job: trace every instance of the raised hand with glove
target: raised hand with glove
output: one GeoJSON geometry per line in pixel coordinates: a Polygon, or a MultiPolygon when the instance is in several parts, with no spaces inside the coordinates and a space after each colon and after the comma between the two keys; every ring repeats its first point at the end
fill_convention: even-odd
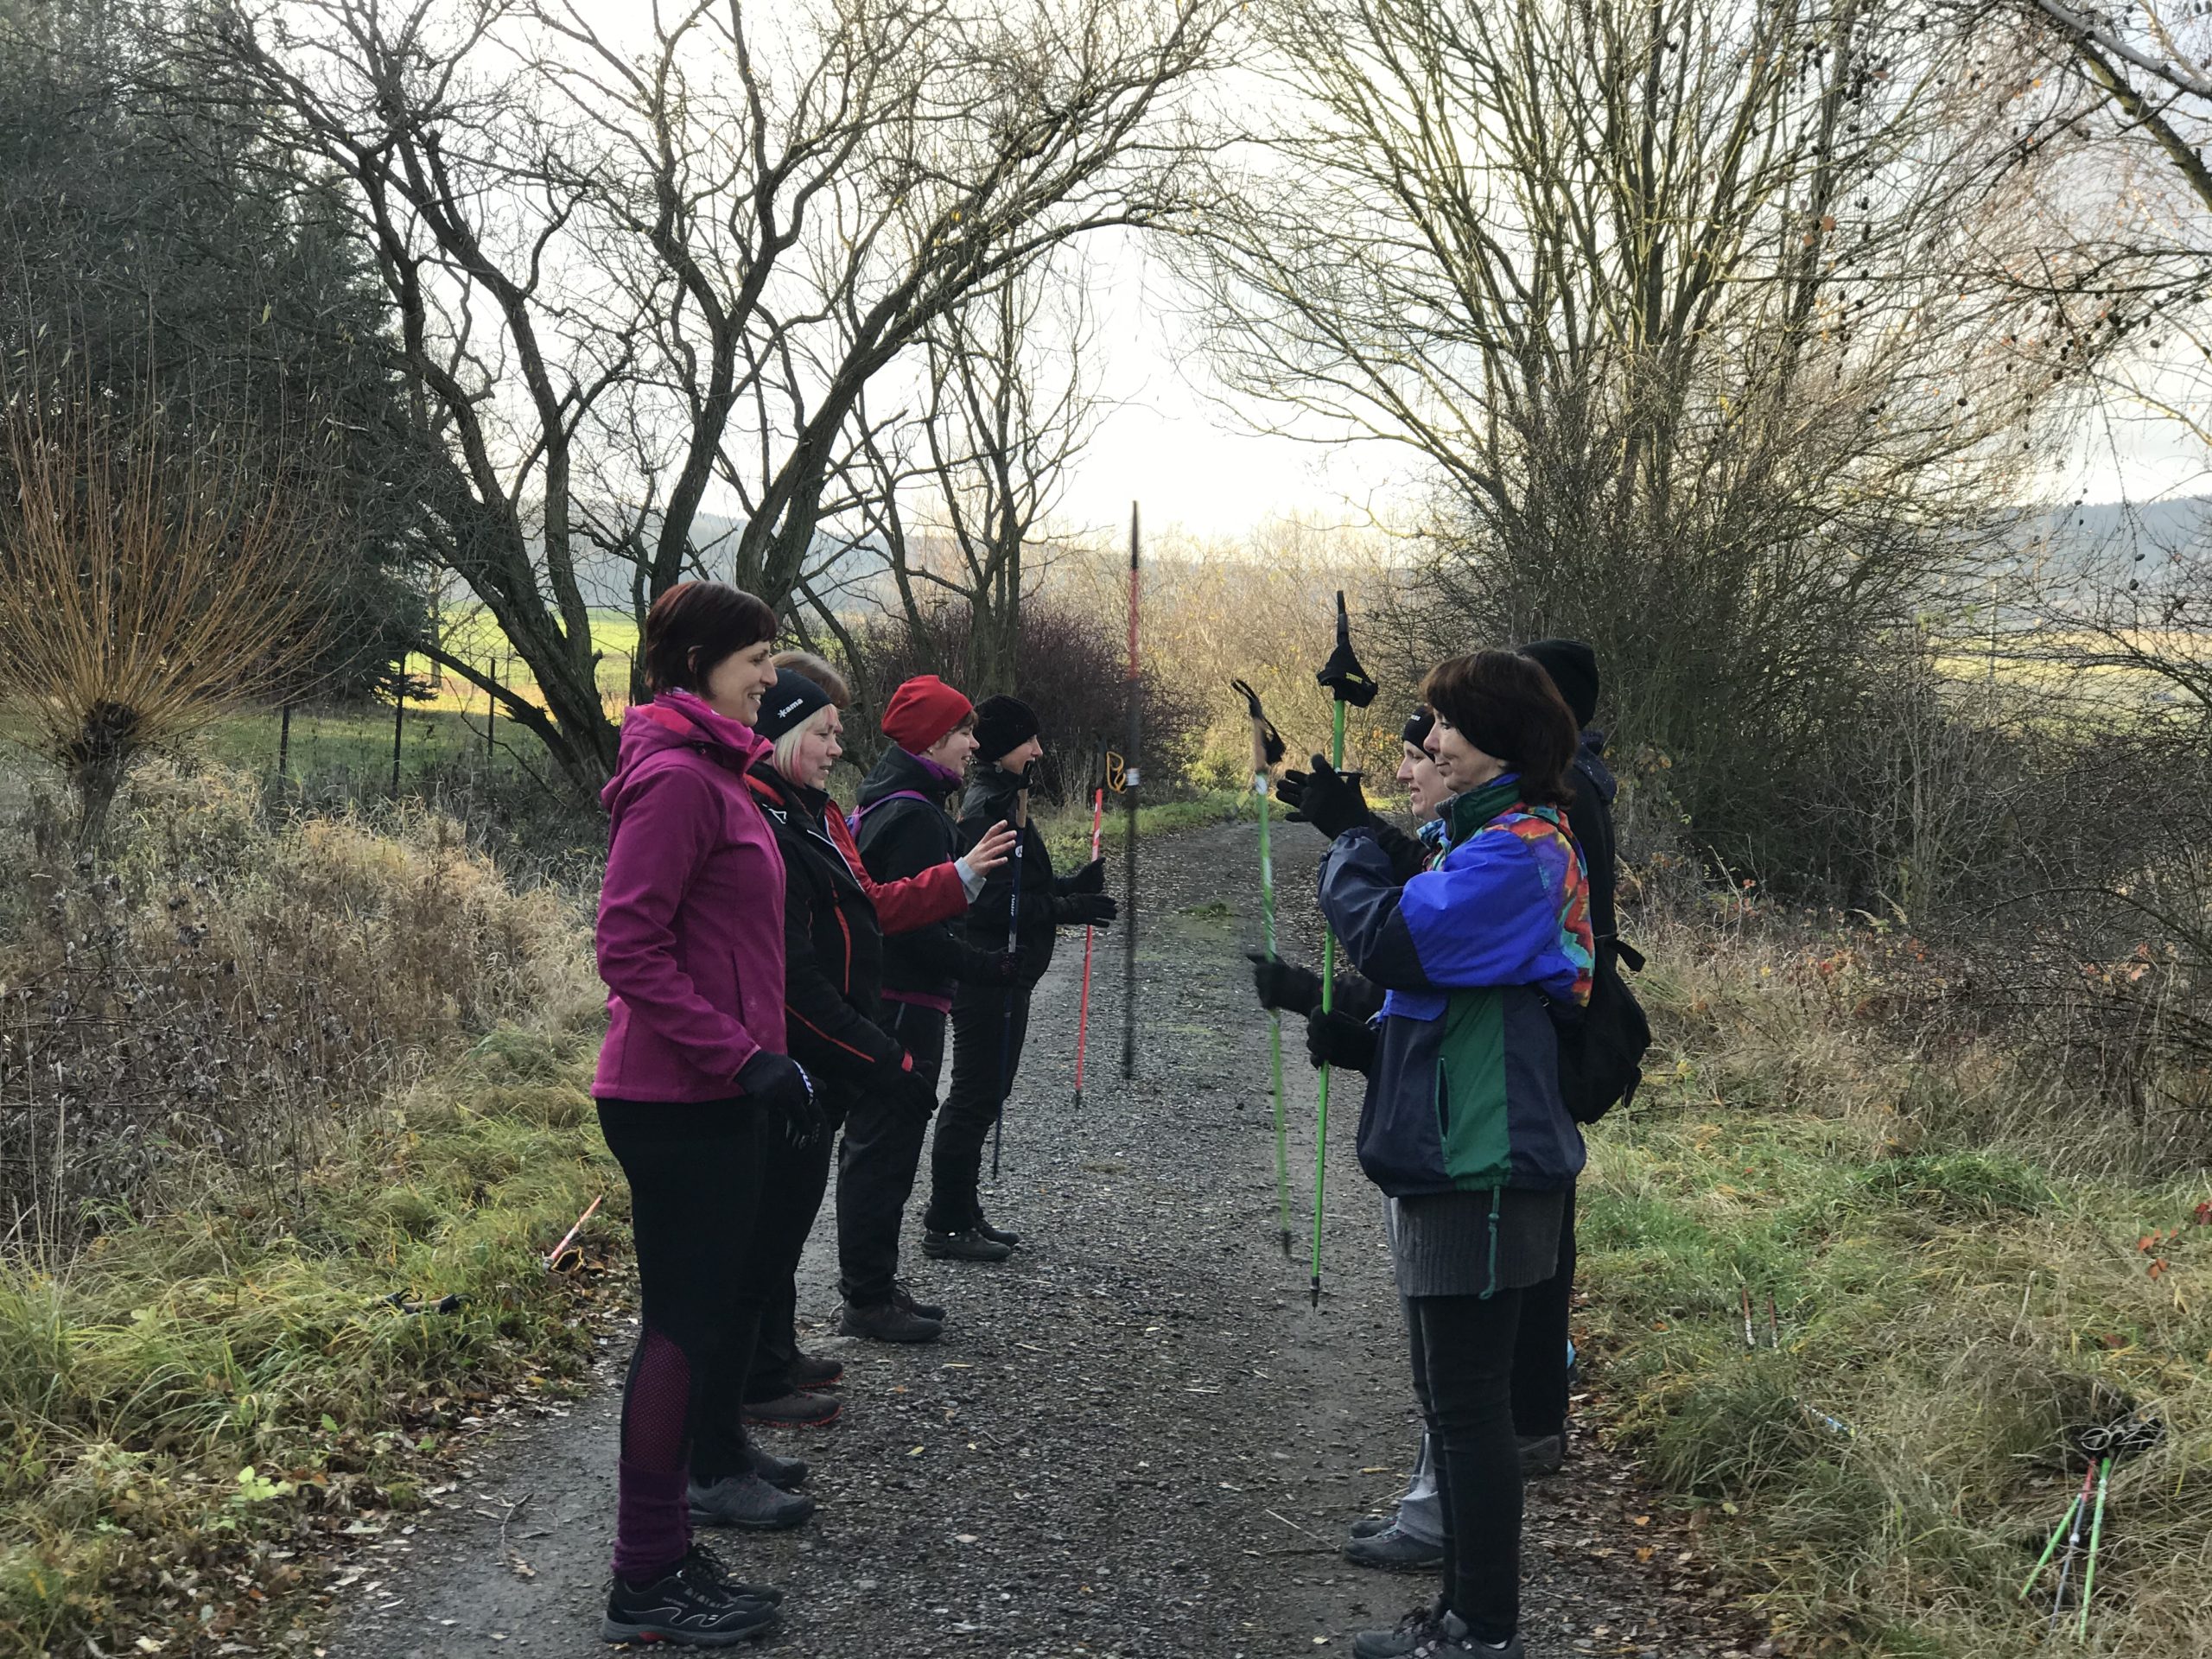
{"type": "Polygon", "coordinates": [[[811,1083],[803,1068],[787,1056],[763,1051],[757,1053],[739,1070],[735,1080],[746,1097],[753,1101],[766,1119],[777,1122],[789,1144],[804,1147],[826,1131],[826,1122],[814,1096],[811,1083]]]}
{"type": "Polygon", "coordinates": [[[1332,840],[1350,830],[1370,823],[1374,816],[1362,789],[1362,776],[1358,772],[1338,772],[1321,753],[1311,756],[1311,772],[1286,771],[1277,788],[1278,798],[1294,809],[1287,815],[1291,821],[1311,823],[1332,840]]]}
{"type": "Polygon", "coordinates": [[[1316,1007],[1306,1015],[1306,1043],[1310,1061],[1317,1070],[1325,1065],[1351,1069],[1364,1073],[1370,1070],[1377,1052],[1378,1039],[1374,1027],[1356,1016],[1340,1012],[1326,1012],[1316,1007]]]}
{"type": "Polygon", "coordinates": [[[1090,861],[1060,883],[1060,891],[1065,895],[1100,894],[1105,892],[1105,859],[1102,856],[1090,861]]]}
{"type": "Polygon", "coordinates": [[[1113,898],[1102,893],[1076,893],[1061,898],[1056,902],[1055,920],[1061,923],[1096,927],[1110,925],[1118,917],[1118,904],[1113,898]]]}

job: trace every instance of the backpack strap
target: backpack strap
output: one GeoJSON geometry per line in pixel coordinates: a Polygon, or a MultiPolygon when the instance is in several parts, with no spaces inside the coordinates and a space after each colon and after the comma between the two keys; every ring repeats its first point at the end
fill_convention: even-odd
{"type": "Polygon", "coordinates": [[[901,790],[888,792],[861,806],[848,816],[848,827],[857,839],[862,823],[868,815],[887,802],[904,799],[919,802],[925,805],[934,805],[930,797],[917,791],[901,790]]]}

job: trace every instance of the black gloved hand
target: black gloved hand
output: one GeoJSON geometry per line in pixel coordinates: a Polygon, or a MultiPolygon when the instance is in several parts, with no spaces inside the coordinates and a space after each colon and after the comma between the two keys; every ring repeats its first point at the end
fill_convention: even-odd
{"type": "Polygon", "coordinates": [[[1375,1028],[1352,1016],[1335,1012],[1324,1012],[1317,1007],[1306,1015],[1306,1044],[1310,1060],[1316,1069],[1327,1065],[1364,1072],[1370,1071],[1379,1046],[1375,1028]]]}
{"type": "Polygon", "coordinates": [[[1105,861],[1102,855],[1090,861],[1070,878],[1065,889],[1070,895],[1103,894],[1105,880],[1105,861]]]}
{"type": "Polygon", "coordinates": [[[925,1122],[934,1112],[938,1104],[936,1087],[918,1067],[909,1066],[895,1072],[887,1081],[892,1098],[899,1108],[925,1122]]]}
{"type": "Polygon", "coordinates": [[[1369,822],[1372,812],[1361,788],[1361,772],[1338,772],[1323,755],[1312,755],[1310,772],[1287,772],[1278,793],[1295,808],[1288,816],[1292,821],[1310,823],[1332,840],[1349,830],[1369,822]]]}
{"type": "Polygon", "coordinates": [[[753,1100],[763,1116],[778,1124],[790,1146],[802,1148],[826,1130],[826,1123],[814,1097],[812,1086],[804,1069],[788,1057],[762,1051],[741,1067],[735,1080],[746,1096],[753,1100]]]}
{"type": "Polygon", "coordinates": [[[1113,898],[1102,893],[1072,894],[1065,902],[1064,918],[1072,924],[1102,927],[1109,925],[1118,917],[1118,905],[1113,898]]]}
{"type": "Polygon", "coordinates": [[[1249,951],[1246,956],[1254,965],[1254,984],[1262,1007],[1283,1010],[1303,1017],[1319,1006],[1322,986],[1319,977],[1310,970],[1262,951],[1249,951]]]}
{"type": "Polygon", "coordinates": [[[1003,987],[1019,984],[1020,978],[1021,958],[1019,950],[1009,949],[993,952],[978,949],[969,950],[966,966],[959,976],[965,983],[1003,987]]]}

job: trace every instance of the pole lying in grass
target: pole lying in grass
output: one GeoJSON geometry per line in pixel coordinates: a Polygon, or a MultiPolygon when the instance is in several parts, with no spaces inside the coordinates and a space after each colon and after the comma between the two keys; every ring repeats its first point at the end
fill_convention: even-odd
{"type": "Polygon", "coordinates": [[[2077,1643],[2084,1643],[2088,1640],[2088,1621],[2097,1558],[2101,1543],[2102,1521],[2105,1514],[2109,1477],[2113,1459],[2108,1455],[2101,1459],[2098,1466],[2094,1512],[2089,1545],[2086,1560],[2076,1631],[2077,1643]]]}
{"type": "MultiPolygon", "coordinates": [[[[1003,1122],[1012,1089],[1014,1020],[1019,987],[1009,982],[1006,991],[997,1107],[993,1123],[992,1178],[995,1182],[999,1177],[1003,1122]]],[[[1020,900],[1027,816],[1028,791],[1027,782],[1016,793],[1014,816],[1016,836],[1011,868],[1007,951],[1018,960],[1020,900]]]]}
{"type": "MultiPolygon", "coordinates": [[[[1378,686],[1360,664],[1351,644],[1347,611],[1342,589],[1336,593],[1336,642],[1334,650],[1316,677],[1332,697],[1332,766],[1342,771],[1347,707],[1366,708],[1374,699],[1378,686]]],[[[1310,1264],[1312,1304],[1318,1308],[1321,1293],[1320,1248],[1325,1185],[1325,1154],[1331,1068],[1325,1065],[1319,1071],[1315,1155],[1314,1197],[1310,1264]]],[[[1321,995],[1323,1013],[1333,1012],[1335,941],[1332,931],[1325,933],[1321,995]]]]}
{"type": "Polygon", "coordinates": [[[2058,1548],[2075,1516],[2082,1501],[2080,1495],[2075,1495],[2061,1517],[2033,1569],[2021,1587],[2018,1599],[2024,1599],[2029,1596],[2058,1548]]]}
{"type": "MultiPolygon", "coordinates": [[[[1075,1010],[1075,1103],[1084,1104],[1084,1039],[1090,1036],[1090,950],[1096,944],[1100,931],[1088,925],[1084,929],[1084,996],[1075,1010]]],[[[1090,789],[1090,862],[1099,861],[1099,827],[1106,817],[1106,754],[1099,751],[1099,780],[1090,789]]]]}
{"type": "MultiPolygon", "coordinates": [[[[1232,689],[1244,697],[1253,737],[1253,788],[1256,801],[1265,953],[1271,961],[1277,957],[1276,911],[1270,836],[1270,779],[1273,766],[1281,761],[1286,753],[1285,742],[1265,715],[1257,693],[1242,678],[1231,681],[1232,689]]],[[[1288,1219],[1286,1124],[1282,1067],[1281,1011],[1268,1009],[1270,1028],[1272,1100],[1275,1147],[1280,1238],[1285,1259],[1290,1258],[1293,1236],[1288,1219]]]]}
{"type": "Polygon", "coordinates": [[[2061,1562],[2061,1570],[2046,1634],[2055,1634],[2059,1626],[2063,1612],[2063,1600],[2075,1559],[2080,1549],[2082,1527],[2089,1504],[2095,1471],[2093,1467],[2085,1472],[2082,1488],[2073,1510],[2070,1531],[2061,1562]]]}

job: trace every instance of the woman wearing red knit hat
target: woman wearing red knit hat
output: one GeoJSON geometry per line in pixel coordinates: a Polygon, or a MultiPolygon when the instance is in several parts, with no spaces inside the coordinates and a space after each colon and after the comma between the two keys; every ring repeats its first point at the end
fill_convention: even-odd
{"type": "MultiPolygon", "coordinates": [[[[973,949],[944,922],[885,938],[882,998],[886,1029],[929,1082],[925,1109],[920,1093],[874,1091],[852,1106],[839,1153],[837,1214],[843,1334],[895,1342],[931,1342],[942,1333],[944,1309],[915,1302],[896,1277],[899,1235],[926,1135],[945,1048],[947,1019],[956,988],[963,982],[1004,986],[1013,982],[1014,957],[973,949]]],[[[892,744],[860,788],[855,827],[860,852],[869,874],[880,883],[897,880],[956,859],[962,851],[957,830],[945,806],[976,746],[974,709],[966,696],[936,677],[925,674],[901,683],[891,697],[881,723],[892,744]]]]}

